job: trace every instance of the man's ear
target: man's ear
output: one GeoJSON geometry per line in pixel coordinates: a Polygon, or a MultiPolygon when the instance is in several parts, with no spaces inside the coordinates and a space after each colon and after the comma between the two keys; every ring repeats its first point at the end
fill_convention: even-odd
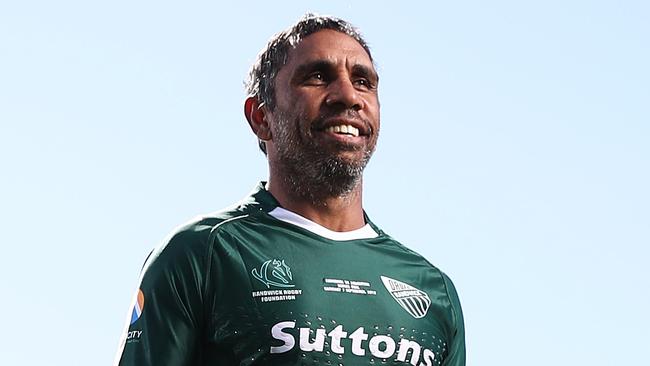
{"type": "Polygon", "coordinates": [[[253,97],[249,97],[245,100],[244,107],[244,114],[252,130],[260,140],[267,141],[271,140],[271,133],[266,114],[266,108],[262,106],[257,98],[253,97]]]}

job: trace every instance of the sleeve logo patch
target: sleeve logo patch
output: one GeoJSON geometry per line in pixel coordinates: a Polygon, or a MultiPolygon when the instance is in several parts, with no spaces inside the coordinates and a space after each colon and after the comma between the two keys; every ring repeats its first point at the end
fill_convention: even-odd
{"type": "Polygon", "coordinates": [[[397,303],[412,316],[417,319],[425,317],[431,303],[429,296],[424,292],[410,285],[388,277],[380,276],[385,287],[397,303]]]}
{"type": "Polygon", "coordinates": [[[130,324],[134,324],[140,317],[144,308],[144,295],[141,289],[139,289],[136,295],[132,312],[130,324]]]}

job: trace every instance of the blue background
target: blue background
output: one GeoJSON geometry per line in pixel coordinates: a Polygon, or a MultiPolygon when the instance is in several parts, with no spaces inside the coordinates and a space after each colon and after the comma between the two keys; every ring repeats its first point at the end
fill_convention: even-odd
{"type": "Polygon", "coordinates": [[[365,174],[365,207],[375,222],[451,275],[464,303],[469,365],[636,365],[646,363],[650,332],[650,249],[650,147],[650,87],[650,3],[629,1],[480,1],[432,2],[316,1],[249,2],[227,5],[215,2],[125,1],[63,1],[7,1],[0,4],[0,214],[2,254],[0,258],[0,365],[110,365],[121,333],[132,311],[129,307],[143,259],[173,228],[199,214],[217,210],[242,197],[266,174],[266,162],[243,118],[243,80],[258,51],[272,34],[286,27],[308,10],[343,17],[362,29],[373,50],[381,77],[382,133],[377,151],[365,174]]]}

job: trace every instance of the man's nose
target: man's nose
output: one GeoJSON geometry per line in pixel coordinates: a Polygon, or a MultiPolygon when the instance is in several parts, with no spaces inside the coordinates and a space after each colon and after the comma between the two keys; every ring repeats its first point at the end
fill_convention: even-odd
{"type": "Polygon", "coordinates": [[[345,109],[362,110],[364,101],[355,87],[353,83],[349,78],[345,77],[346,78],[339,78],[328,85],[328,95],[326,99],[326,104],[333,107],[337,105],[345,109]]]}

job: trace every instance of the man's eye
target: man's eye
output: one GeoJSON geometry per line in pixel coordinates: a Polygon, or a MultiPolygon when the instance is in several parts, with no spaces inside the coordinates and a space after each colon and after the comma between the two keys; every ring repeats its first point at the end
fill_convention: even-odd
{"type": "Polygon", "coordinates": [[[321,82],[325,81],[325,75],[321,72],[315,72],[313,73],[308,75],[307,80],[308,81],[317,82],[321,82]]]}
{"type": "Polygon", "coordinates": [[[360,79],[355,80],[355,84],[361,88],[372,89],[372,84],[368,79],[362,78],[360,79]]]}

